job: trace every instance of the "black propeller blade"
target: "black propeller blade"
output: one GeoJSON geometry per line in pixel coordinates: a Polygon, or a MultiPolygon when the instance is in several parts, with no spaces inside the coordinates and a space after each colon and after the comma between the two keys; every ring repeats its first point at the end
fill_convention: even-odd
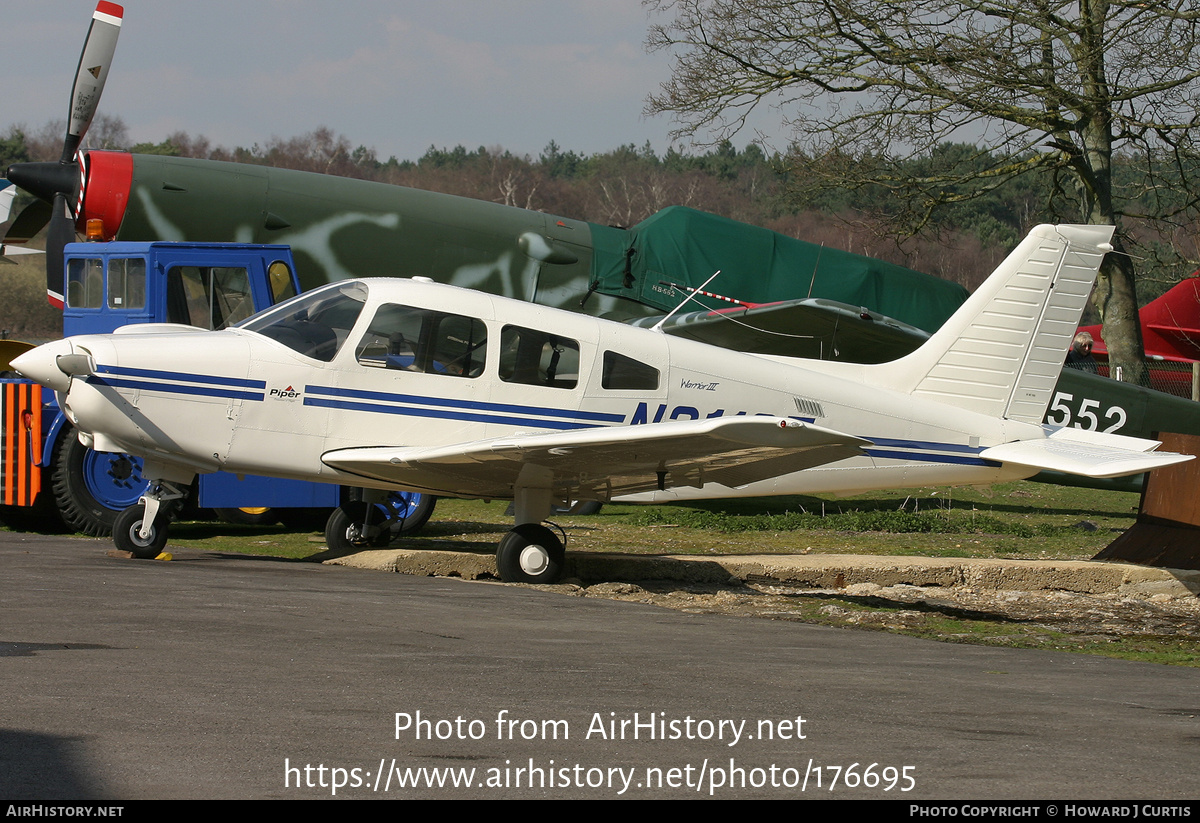
{"type": "Polygon", "coordinates": [[[82,201],[81,166],[75,162],[77,152],[95,115],[115,50],[124,8],[107,0],[100,0],[94,13],[81,55],[71,96],[68,122],[60,162],[15,164],[6,170],[6,177],[17,186],[40,199],[29,205],[17,216],[4,239],[5,244],[25,242],[49,223],[47,242],[47,289],[51,302],[61,303],[64,291],[63,246],[75,239],[76,203],[82,201]]]}

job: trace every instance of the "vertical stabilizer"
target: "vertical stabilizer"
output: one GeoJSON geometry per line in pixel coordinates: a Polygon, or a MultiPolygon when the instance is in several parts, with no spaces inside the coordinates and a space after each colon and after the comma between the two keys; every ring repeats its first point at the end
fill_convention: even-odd
{"type": "Polygon", "coordinates": [[[986,415],[1033,423],[1041,423],[1104,254],[1109,250],[1113,226],[1045,225],[1037,226],[957,312],[917,351],[884,367],[890,384],[897,389],[986,415]]]}

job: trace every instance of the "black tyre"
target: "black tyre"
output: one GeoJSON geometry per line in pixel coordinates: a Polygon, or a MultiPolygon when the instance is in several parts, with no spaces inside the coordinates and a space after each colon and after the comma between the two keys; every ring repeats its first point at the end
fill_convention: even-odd
{"type": "Polygon", "coordinates": [[[363,535],[361,531],[367,510],[367,504],[360,501],[353,501],[333,510],[326,524],[325,533],[326,543],[329,549],[341,553],[350,553],[370,548],[379,548],[387,545],[390,535],[385,525],[383,515],[376,511],[372,525],[380,527],[378,533],[370,537],[363,535]]]}
{"type": "Polygon", "coordinates": [[[518,582],[543,584],[556,582],[562,574],[565,557],[565,549],[558,537],[549,529],[539,524],[522,524],[507,533],[500,542],[497,552],[497,566],[503,582],[518,582]]]}
{"type": "Polygon", "coordinates": [[[144,516],[144,506],[139,504],[130,507],[118,514],[113,525],[113,538],[116,548],[129,552],[135,557],[143,559],[154,559],[161,553],[166,544],[169,524],[169,518],[161,512],[157,515],[149,537],[144,539],[139,535],[144,516]]]}
{"type": "Polygon", "coordinates": [[[141,461],[128,455],[95,452],[79,442],[74,428],[64,427],[57,448],[51,486],[55,502],[64,523],[69,529],[93,536],[108,536],[112,531],[118,514],[136,503],[149,485],[141,474],[141,461]]]}

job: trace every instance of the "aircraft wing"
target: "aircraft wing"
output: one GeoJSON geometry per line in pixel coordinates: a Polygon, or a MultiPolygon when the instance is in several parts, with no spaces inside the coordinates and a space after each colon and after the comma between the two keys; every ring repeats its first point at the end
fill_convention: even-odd
{"type": "MultiPolygon", "coordinates": [[[[733,350],[764,354],[864,363],[888,362],[911,352],[928,339],[929,334],[921,329],[867,309],[822,298],[807,298],[737,308],[695,311],[671,316],[662,327],[666,333],[733,350]],[[795,333],[796,329],[804,329],[803,335],[795,333]]],[[[630,325],[653,327],[662,316],[637,319],[630,325]]]]}
{"type": "Polygon", "coordinates": [[[979,456],[985,459],[1012,463],[1095,478],[1110,478],[1137,474],[1192,459],[1192,455],[1154,451],[1161,443],[1157,441],[1063,427],[1045,439],[1010,442],[983,450],[979,456]]]}
{"type": "Polygon", "coordinates": [[[405,487],[458,496],[509,498],[520,477],[523,486],[549,483],[557,498],[608,500],[617,496],[664,488],[715,483],[733,487],[857,456],[870,441],[801,421],[767,416],[721,418],[514,435],[441,447],[364,447],[334,450],[323,455],[322,461],[335,469],[405,487]]]}

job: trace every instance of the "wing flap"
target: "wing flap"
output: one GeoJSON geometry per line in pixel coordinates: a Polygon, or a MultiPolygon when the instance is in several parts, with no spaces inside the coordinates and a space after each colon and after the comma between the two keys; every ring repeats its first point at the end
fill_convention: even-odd
{"type": "Polygon", "coordinates": [[[551,473],[554,492],[557,496],[606,500],[616,496],[665,487],[702,486],[707,483],[738,486],[859,455],[869,441],[801,421],[772,417],[735,417],[502,437],[443,447],[368,447],[334,450],[323,455],[323,463],[338,470],[404,487],[460,496],[509,498],[524,467],[534,465],[551,473]]]}

